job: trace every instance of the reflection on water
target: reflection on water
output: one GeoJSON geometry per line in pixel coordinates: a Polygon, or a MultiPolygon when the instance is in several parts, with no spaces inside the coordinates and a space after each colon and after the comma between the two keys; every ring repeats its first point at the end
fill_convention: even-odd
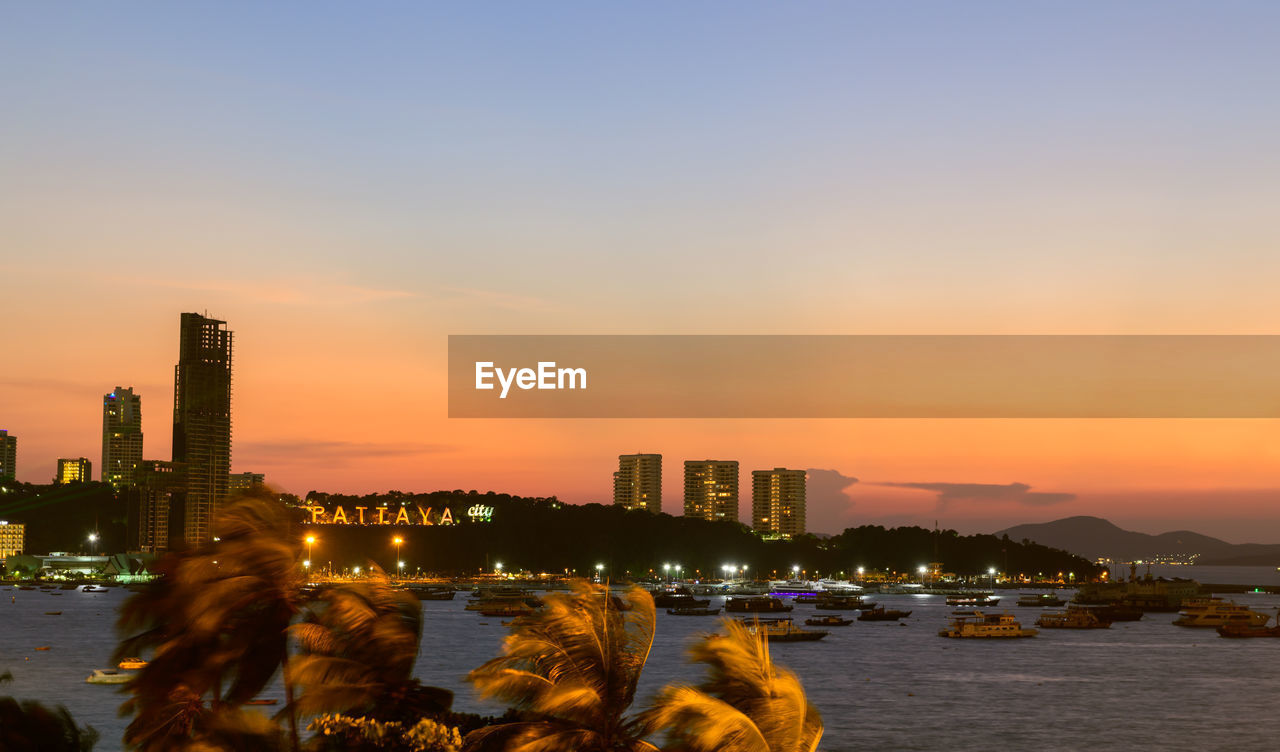
{"type": "MultiPolygon", "coordinates": [[[[936,636],[951,611],[940,596],[881,596],[876,601],[914,610],[904,624],[861,622],[831,629],[828,638],[816,643],[774,644],[775,660],[797,671],[827,724],[823,750],[886,749],[919,750],[1009,749],[1074,750],[1086,745],[1107,748],[1212,748],[1226,744],[1242,750],[1269,747],[1280,730],[1280,718],[1272,711],[1280,686],[1274,667],[1280,657],[1280,640],[1224,640],[1211,631],[1172,627],[1173,614],[1148,614],[1141,622],[1117,623],[1107,631],[1045,631],[1037,638],[999,642],[945,640],[936,636]]],[[[19,591],[0,599],[0,673],[11,670],[15,680],[0,692],[67,706],[79,721],[103,732],[99,750],[116,750],[126,721],[115,716],[122,697],[113,687],[85,684],[91,670],[109,666],[115,609],[129,593],[117,588],[105,593],[19,591]]],[[[499,708],[479,702],[462,679],[465,673],[497,653],[506,631],[499,620],[463,611],[465,597],[453,601],[425,602],[425,633],[415,674],[426,682],[456,690],[459,710],[495,713],[499,708]]],[[[669,616],[660,608],[658,631],[639,694],[642,700],[670,681],[698,682],[701,670],[685,662],[684,649],[695,635],[715,628],[715,618],[669,616]]],[[[1233,599],[1260,610],[1280,607],[1280,596],[1248,594],[1233,599]]],[[[1030,624],[1041,609],[1014,607],[1010,610],[1030,624]]],[[[814,612],[813,606],[800,605],[793,614],[800,620],[814,612]]],[[[279,683],[266,696],[283,699],[279,683]]]]}

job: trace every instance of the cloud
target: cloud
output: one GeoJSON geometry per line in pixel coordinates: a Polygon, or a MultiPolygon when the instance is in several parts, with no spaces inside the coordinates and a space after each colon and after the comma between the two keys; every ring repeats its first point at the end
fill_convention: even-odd
{"type": "Polygon", "coordinates": [[[175,279],[118,277],[114,281],[181,290],[222,293],[268,303],[287,305],[341,305],[356,304],[414,297],[413,293],[404,290],[384,289],[318,279],[290,279],[286,281],[263,281],[206,279],[184,280],[175,279]]]}
{"type": "Polygon", "coordinates": [[[812,531],[837,531],[846,527],[855,502],[845,490],[859,482],[857,478],[844,475],[837,470],[812,468],[807,470],[806,493],[806,525],[812,531]]]}
{"type": "Polygon", "coordinates": [[[382,444],[378,443],[301,439],[252,442],[237,442],[235,448],[238,462],[241,458],[248,462],[324,465],[330,467],[346,466],[350,461],[387,458],[410,457],[431,454],[440,454],[454,451],[456,446],[441,444],[382,444]]]}
{"type": "Polygon", "coordinates": [[[937,494],[938,509],[943,510],[953,501],[980,501],[1010,502],[1033,507],[1049,506],[1076,500],[1076,495],[1071,493],[1037,492],[1031,491],[1031,486],[1017,482],[1005,484],[959,483],[939,482],[884,482],[872,484],[878,486],[924,490],[937,494]]]}

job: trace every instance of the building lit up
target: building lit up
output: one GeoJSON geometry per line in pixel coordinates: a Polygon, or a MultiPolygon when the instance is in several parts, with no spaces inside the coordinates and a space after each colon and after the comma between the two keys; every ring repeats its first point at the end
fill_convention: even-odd
{"type": "Polygon", "coordinates": [[[17,437],[9,435],[7,431],[0,429],[0,479],[16,479],[16,467],[17,437]]]}
{"type": "Polygon", "coordinates": [[[661,513],[662,454],[632,454],[619,456],[619,470],[613,474],[614,486],[614,504],[630,509],[644,509],[654,513],[661,513]]]}
{"type": "Polygon", "coordinates": [[[118,491],[133,485],[136,468],[143,459],[143,438],[141,419],[140,395],[134,393],[132,387],[127,388],[118,386],[103,397],[103,410],[101,480],[109,484],[118,491]]]}
{"type": "Polygon", "coordinates": [[[134,485],[128,489],[129,513],[129,525],[127,547],[129,551],[156,554],[171,549],[171,536],[184,530],[182,518],[185,511],[185,496],[187,485],[185,466],[181,463],[158,460],[144,460],[137,465],[134,485]]]}
{"type": "Polygon", "coordinates": [[[59,484],[65,484],[73,482],[88,482],[92,479],[91,462],[86,458],[81,457],[72,459],[66,458],[57,458],[57,468],[54,483],[59,484]]]}
{"type": "Polygon", "coordinates": [[[0,559],[22,553],[25,545],[25,524],[0,520],[0,559]]]}
{"type": "Polygon", "coordinates": [[[234,494],[246,492],[265,484],[265,475],[261,473],[243,472],[230,475],[228,488],[230,493],[234,494]]]}
{"type": "Polygon", "coordinates": [[[739,519],[739,463],[735,461],[714,460],[688,461],[684,461],[684,516],[716,521],[730,520],[736,523],[739,519]]]}
{"type": "Polygon", "coordinates": [[[193,313],[182,313],[180,328],[180,357],[175,369],[175,396],[172,461],[186,465],[186,487],[183,511],[183,536],[188,545],[208,542],[212,536],[212,522],[222,502],[228,497],[231,457],[231,371],[233,334],[224,322],[193,313]]]}
{"type": "Polygon", "coordinates": [[[790,538],[805,533],[806,470],[776,468],[772,470],[758,470],[752,472],[752,495],[753,529],[762,536],[790,538]]]}

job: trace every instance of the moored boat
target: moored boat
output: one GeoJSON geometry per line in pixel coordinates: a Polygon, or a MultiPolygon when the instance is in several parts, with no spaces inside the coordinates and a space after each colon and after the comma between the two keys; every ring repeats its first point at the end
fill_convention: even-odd
{"type": "Polygon", "coordinates": [[[1216,598],[1191,599],[1184,603],[1178,618],[1173,621],[1174,625],[1188,627],[1217,627],[1231,625],[1240,625],[1258,627],[1264,626],[1270,618],[1267,614],[1253,611],[1242,605],[1216,598]]]}
{"type": "Polygon", "coordinates": [[[812,617],[805,619],[806,626],[848,626],[853,624],[854,619],[847,619],[837,615],[825,615],[812,617]]]}
{"type": "Polygon", "coordinates": [[[710,608],[702,606],[687,606],[681,607],[667,608],[668,615],[685,616],[714,616],[720,613],[721,608],[710,608]]]}
{"type": "Polygon", "coordinates": [[[823,610],[857,610],[863,608],[865,604],[862,598],[858,596],[833,596],[829,595],[819,597],[815,603],[815,608],[823,610]]]}
{"type": "Polygon", "coordinates": [[[135,675],[112,669],[96,669],[85,679],[86,683],[95,684],[122,684],[128,682],[135,675]]]}
{"type": "Polygon", "coordinates": [[[955,617],[946,629],[939,631],[939,636],[953,638],[1009,638],[1032,637],[1038,635],[1038,630],[1033,628],[1024,628],[1010,613],[994,614],[985,614],[979,611],[955,617]]]}
{"type": "Polygon", "coordinates": [[[147,661],[137,657],[126,657],[118,664],[118,668],[122,670],[138,670],[143,668],[147,665],[147,661]]]}
{"type": "Polygon", "coordinates": [[[882,605],[878,605],[873,608],[861,612],[857,618],[860,621],[896,621],[900,619],[908,617],[912,612],[909,610],[887,609],[882,605]]]}
{"type": "Polygon", "coordinates": [[[947,596],[945,605],[971,608],[995,607],[1001,599],[982,594],[976,595],[961,595],[947,596]]]}
{"type": "Polygon", "coordinates": [[[747,597],[727,597],[724,608],[727,613],[767,613],[790,612],[794,607],[775,597],[769,596],[749,596],[747,597]]]}
{"type": "Polygon", "coordinates": [[[516,602],[517,603],[498,604],[492,605],[485,608],[478,609],[481,615],[487,617],[516,617],[527,616],[533,613],[534,609],[531,607],[522,603],[516,602]]]}
{"type": "Polygon", "coordinates": [[[807,630],[795,625],[789,617],[776,619],[739,620],[751,634],[764,635],[769,642],[799,642],[820,640],[830,633],[820,630],[807,630]]]}
{"type": "Polygon", "coordinates": [[[1217,631],[1220,637],[1229,638],[1280,638],[1280,625],[1270,627],[1264,626],[1254,626],[1242,624],[1228,624],[1217,627],[1217,631]]]}
{"type": "Polygon", "coordinates": [[[1025,594],[1019,597],[1016,605],[1020,607],[1059,607],[1064,605],[1066,601],[1055,594],[1049,594],[1025,594]]]}
{"type": "Polygon", "coordinates": [[[1042,628],[1065,629],[1099,629],[1111,627],[1111,621],[1104,619],[1096,610],[1080,606],[1074,606],[1062,611],[1044,611],[1037,620],[1036,625],[1042,628]]]}

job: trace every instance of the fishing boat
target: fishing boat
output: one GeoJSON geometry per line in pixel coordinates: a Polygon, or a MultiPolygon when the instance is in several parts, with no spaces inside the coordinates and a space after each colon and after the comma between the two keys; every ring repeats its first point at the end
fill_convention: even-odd
{"type": "Polygon", "coordinates": [[[978,610],[965,615],[958,616],[952,619],[947,629],[939,631],[939,636],[953,638],[1008,638],[1033,637],[1038,634],[1038,629],[1024,628],[1010,613],[994,614],[984,614],[978,610]]]}
{"type": "Polygon", "coordinates": [[[143,668],[147,665],[147,661],[137,657],[126,657],[118,664],[118,668],[124,670],[138,670],[143,668]]]}
{"type": "Polygon", "coordinates": [[[749,596],[747,597],[727,597],[724,608],[727,613],[767,613],[790,612],[794,607],[775,597],[769,596],[749,596]]]}
{"type": "Polygon", "coordinates": [[[47,612],[44,612],[45,615],[60,615],[64,612],[60,611],[51,611],[47,612]]]}
{"type": "Polygon", "coordinates": [[[862,611],[857,618],[860,621],[896,621],[900,619],[908,617],[912,612],[908,610],[886,609],[882,604],[870,609],[862,611]]]}
{"type": "Polygon", "coordinates": [[[773,619],[740,620],[749,632],[755,635],[764,635],[769,642],[803,642],[820,640],[830,633],[819,630],[807,630],[795,625],[790,618],[773,619]]]}
{"type": "Polygon", "coordinates": [[[837,615],[825,615],[812,617],[805,619],[806,626],[848,626],[853,624],[854,619],[847,619],[837,615]]]}
{"type": "Polygon", "coordinates": [[[1174,625],[1188,627],[1217,627],[1229,625],[1264,626],[1270,618],[1267,614],[1253,611],[1244,606],[1217,598],[1200,598],[1186,601],[1177,619],[1172,622],[1174,625]]]}
{"type": "Polygon", "coordinates": [[[113,669],[95,669],[86,679],[86,683],[95,684],[122,684],[131,680],[134,675],[113,669]]]}
{"type": "Polygon", "coordinates": [[[1019,597],[1016,605],[1020,607],[1059,607],[1064,605],[1066,602],[1055,594],[1025,594],[1019,597]]]}
{"type": "Polygon", "coordinates": [[[722,609],[718,608],[710,608],[703,606],[683,606],[666,609],[669,615],[680,616],[711,616],[718,615],[722,609]]]}
{"type": "Polygon", "coordinates": [[[1062,611],[1049,611],[1042,613],[1035,623],[1039,627],[1049,629],[1102,629],[1111,627],[1111,621],[1104,619],[1096,610],[1079,606],[1074,606],[1062,611]]]}

